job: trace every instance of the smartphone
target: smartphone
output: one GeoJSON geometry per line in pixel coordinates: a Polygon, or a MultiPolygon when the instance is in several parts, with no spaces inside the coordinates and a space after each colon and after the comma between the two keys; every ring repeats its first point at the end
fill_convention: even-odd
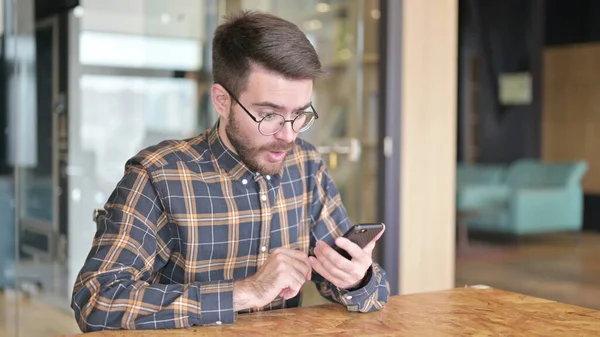
{"type": "MultiPolygon", "coordinates": [[[[359,247],[363,248],[375,238],[384,228],[384,223],[367,223],[365,224],[357,224],[351,227],[343,236],[359,246],[359,247]]],[[[332,248],[338,252],[341,255],[350,260],[351,258],[350,254],[335,245],[332,248]]],[[[310,255],[315,256],[311,249],[310,255]]]]}

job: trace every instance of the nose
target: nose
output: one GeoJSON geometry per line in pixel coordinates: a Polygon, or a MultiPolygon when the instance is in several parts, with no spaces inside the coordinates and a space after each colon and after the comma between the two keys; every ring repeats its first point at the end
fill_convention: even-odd
{"type": "Polygon", "coordinates": [[[294,141],[297,135],[297,134],[293,129],[291,125],[291,123],[285,122],[281,130],[274,135],[276,139],[277,139],[286,143],[290,143],[294,141]]]}

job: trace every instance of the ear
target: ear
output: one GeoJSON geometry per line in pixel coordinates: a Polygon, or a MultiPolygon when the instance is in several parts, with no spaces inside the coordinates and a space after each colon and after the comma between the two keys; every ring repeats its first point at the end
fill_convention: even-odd
{"type": "Polygon", "coordinates": [[[230,95],[227,92],[220,84],[214,84],[211,88],[211,100],[216,112],[226,120],[227,120],[230,112],[230,108],[232,103],[230,95]]]}

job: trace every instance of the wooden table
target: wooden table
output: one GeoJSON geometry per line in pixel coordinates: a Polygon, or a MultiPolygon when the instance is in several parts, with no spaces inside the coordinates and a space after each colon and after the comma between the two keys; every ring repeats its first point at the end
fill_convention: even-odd
{"type": "Polygon", "coordinates": [[[367,335],[436,336],[553,336],[600,336],[600,311],[570,305],[495,289],[458,288],[453,290],[407,295],[393,296],[385,309],[381,311],[367,314],[349,313],[339,305],[329,305],[288,309],[276,311],[240,315],[235,325],[215,327],[198,327],[190,329],[149,331],[110,331],[93,333],[83,335],[92,337],[127,336],[143,337],[156,336],[241,336],[264,335],[296,335],[363,336],[367,335]]]}

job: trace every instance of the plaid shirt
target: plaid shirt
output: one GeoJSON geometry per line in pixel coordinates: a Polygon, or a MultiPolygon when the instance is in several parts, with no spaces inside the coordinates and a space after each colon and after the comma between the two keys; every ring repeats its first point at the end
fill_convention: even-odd
{"type": "MultiPolygon", "coordinates": [[[[217,134],[218,124],[196,138],[179,141],[167,141],[144,150],[127,162],[124,175],[105,205],[107,213],[99,218],[92,248],[74,286],[72,308],[82,331],[109,329],[158,329],[234,323],[238,315],[233,309],[233,282],[253,275],[266,261],[271,250],[280,246],[308,253],[318,239],[330,244],[352,226],[337,190],[327,171],[325,164],[314,147],[298,138],[279,175],[265,176],[249,171],[236,154],[226,148],[217,134]]],[[[349,311],[369,312],[382,308],[389,298],[389,287],[384,270],[374,262],[360,289],[350,291],[337,288],[313,271],[312,280],[325,298],[346,306],[349,311]]],[[[267,306],[248,311],[268,310],[297,306],[299,301],[297,297],[288,301],[277,298],[267,306]]]]}

